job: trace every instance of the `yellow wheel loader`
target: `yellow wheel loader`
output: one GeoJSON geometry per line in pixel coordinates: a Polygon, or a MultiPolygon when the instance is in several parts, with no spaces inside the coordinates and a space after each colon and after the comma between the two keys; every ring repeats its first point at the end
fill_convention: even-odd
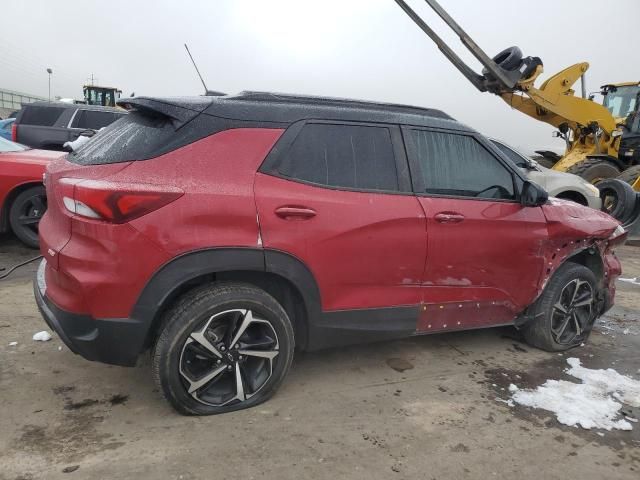
{"type": "MultiPolygon", "coordinates": [[[[436,0],[425,0],[428,5],[455,33],[463,44],[484,67],[480,75],[467,65],[423,19],[403,0],[395,0],[411,20],[431,39],[450,62],[481,92],[490,92],[500,97],[510,106],[537,120],[547,123],[557,128],[555,135],[564,139],[566,143],[566,153],[554,163],[553,169],[576,174],[593,183],[619,176],[622,171],[640,163],[640,82],[606,85],[602,87],[603,105],[593,101],[593,97],[587,98],[585,76],[590,64],[584,62],[575,64],[551,76],[538,87],[534,84],[543,71],[543,63],[539,57],[524,57],[519,47],[511,47],[490,58],[440,5],[436,0]],[[581,96],[575,96],[574,84],[581,79],[581,96]]],[[[640,197],[625,183],[615,181],[609,195],[618,195],[615,202],[605,202],[615,211],[624,210],[628,220],[637,225],[640,221],[640,197]]],[[[635,190],[640,191],[640,178],[627,180],[635,190]]],[[[624,224],[629,223],[616,216],[624,224]]]]}

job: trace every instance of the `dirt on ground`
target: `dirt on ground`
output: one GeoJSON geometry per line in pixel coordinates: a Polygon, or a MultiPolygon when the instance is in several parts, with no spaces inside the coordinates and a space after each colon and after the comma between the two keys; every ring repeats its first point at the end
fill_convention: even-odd
{"type": "MultiPolygon", "coordinates": [[[[273,399],[253,409],[211,417],[186,417],[176,414],[161,397],[151,380],[148,356],[143,357],[136,368],[122,368],[89,362],[70,352],[55,334],[50,342],[33,342],[33,333],[47,329],[33,301],[31,279],[37,265],[31,263],[0,282],[0,480],[55,479],[198,479],[253,478],[306,479],[342,478],[370,480],[374,478],[467,479],[507,478],[530,479],[640,479],[640,423],[630,431],[599,431],[561,425],[551,413],[522,406],[508,407],[508,386],[535,387],[550,379],[565,379],[566,357],[577,357],[589,368],[613,368],[636,379],[640,377],[640,285],[618,281],[617,305],[598,324],[588,344],[564,354],[541,352],[523,343],[515,329],[502,328],[429,336],[297,355],[288,378],[273,399]]],[[[0,267],[13,265],[38,253],[21,247],[13,238],[0,237],[0,267]]],[[[640,277],[640,247],[622,247],[618,252],[624,267],[623,277],[640,277]]],[[[640,412],[627,409],[626,414],[640,419],[640,412]]]]}

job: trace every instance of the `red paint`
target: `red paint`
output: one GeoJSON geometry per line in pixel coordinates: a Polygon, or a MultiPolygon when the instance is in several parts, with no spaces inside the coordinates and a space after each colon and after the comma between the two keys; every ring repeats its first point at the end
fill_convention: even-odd
{"type": "Polygon", "coordinates": [[[27,185],[41,185],[46,166],[53,160],[63,155],[65,153],[42,150],[31,149],[25,151],[0,153],[0,213],[10,206],[6,204],[8,196],[17,188],[27,185]]]}
{"type": "Polygon", "coordinates": [[[61,159],[49,165],[47,184],[50,206],[41,224],[41,249],[47,260],[47,297],[62,309],[101,318],[127,317],[147,281],[162,265],[185,252],[212,247],[262,247],[284,251],[303,261],[317,280],[324,311],[410,305],[421,307],[416,329],[421,332],[460,329],[509,323],[538,297],[551,275],[569,255],[586,248],[597,248],[604,260],[606,278],[602,282],[613,296],[613,280],[620,272],[620,265],[606,242],[618,223],[604,214],[571,203],[554,201],[542,207],[523,207],[516,203],[343,191],[314,186],[258,173],[258,168],[283,131],[279,129],[233,129],[216,134],[151,160],[85,167],[61,159]],[[105,192],[127,185],[145,184],[155,191],[185,192],[164,205],[122,223],[84,218],[67,210],[62,203],[64,178],[91,180],[105,192]]]}
{"type": "Polygon", "coordinates": [[[421,298],[421,281],[426,254],[425,219],[421,208],[414,196],[353,192],[323,188],[258,173],[256,178],[255,189],[263,243],[265,247],[285,251],[302,260],[312,272],[320,289],[323,310],[336,310],[420,304],[421,298]],[[302,215],[287,217],[278,212],[285,209],[313,210],[313,216],[302,215]]]}

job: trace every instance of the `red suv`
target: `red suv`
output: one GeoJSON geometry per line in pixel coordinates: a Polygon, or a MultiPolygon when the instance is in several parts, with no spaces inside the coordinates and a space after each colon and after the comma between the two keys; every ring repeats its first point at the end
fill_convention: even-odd
{"type": "Polygon", "coordinates": [[[253,406],[269,398],[282,382],[292,362],[294,349],[309,350],[351,343],[500,325],[516,325],[532,345],[551,351],[564,350],[585,341],[597,317],[611,307],[620,265],[612,250],[626,236],[615,220],[603,213],[566,201],[548,199],[545,191],[525,179],[514,164],[481,135],[437,110],[366,102],[248,92],[233,96],[164,99],[136,97],[121,103],[131,113],[103,130],[80,150],[48,165],[45,183],[50,206],[40,225],[42,261],[35,282],[35,297],[45,319],[71,350],[89,359],[120,365],[134,365],[139,354],[151,348],[153,375],[166,398],[183,414],[214,414],[253,406]]]}

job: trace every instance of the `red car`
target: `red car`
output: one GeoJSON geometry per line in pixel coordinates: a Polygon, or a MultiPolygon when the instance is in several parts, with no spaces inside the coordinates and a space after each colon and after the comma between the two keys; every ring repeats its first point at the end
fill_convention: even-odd
{"type": "Polygon", "coordinates": [[[621,266],[612,249],[625,240],[625,233],[609,215],[566,201],[552,200],[484,137],[437,110],[353,101],[248,92],[234,96],[168,99],[132,98],[122,103],[131,113],[103,130],[80,150],[48,165],[46,183],[50,206],[40,225],[42,260],[34,283],[35,297],[45,319],[71,350],[90,360],[133,366],[141,352],[151,349],[153,374],[162,392],[178,411],[187,414],[213,414],[249,407],[268,399],[282,382],[292,362],[294,349],[309,350],[358,342],[501,325],[515,325],[532,345],[551,351],[566,350],[586,340],[597,317],[611,307],[621,266]]]}
{"type": "Polygon", "coordinates": [[[56,152],[31,149],[0,137],[0,232],[12,230],[17,237],[27,245],[33,248],[38,248],[38,225],[47,207],[47,201],[44,187],[42,183],[44,170],[50,161],[61,156],[62,152],[56,152]]]}

